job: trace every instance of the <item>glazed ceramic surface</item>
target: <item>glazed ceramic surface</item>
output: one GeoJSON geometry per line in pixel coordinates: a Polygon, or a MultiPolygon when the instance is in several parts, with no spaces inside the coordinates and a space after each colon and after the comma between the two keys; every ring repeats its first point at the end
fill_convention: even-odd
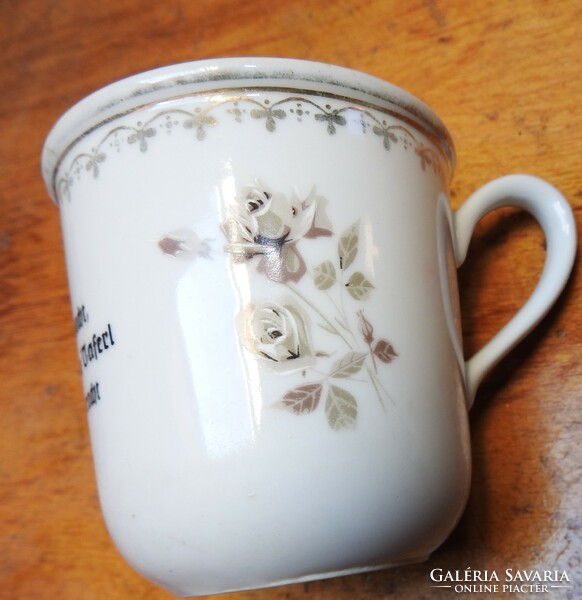
{"type": "Polygon", "coordinates": [[[47,188],[60,207],[76,334],[101,503],[109,531],[122,554],[142,574],[179,595],[201,595],[355,572],[425,559],[449,534],[464,508],[470,484],[470,454],[467,415],[476,387],[486,371],[542,317],[564,285],[574,257],[574,224],[569,207],[556,189],[534,178],[518,176],[492,182],[452,216],[446,199],[454,160],[449,134],[436,116],[412,96],[374,78],[338,67],[283,59],[223,59],[168,67],[118,82],[83,101],[64,116],[48,137],[42,161],[47,188]],[[549,238],[548,265],[534,297],[501,334],[466,364],[462,355],[455,269],[465,255],[474,223],[486,212],[509,201],[534,212],[549,238]]]}

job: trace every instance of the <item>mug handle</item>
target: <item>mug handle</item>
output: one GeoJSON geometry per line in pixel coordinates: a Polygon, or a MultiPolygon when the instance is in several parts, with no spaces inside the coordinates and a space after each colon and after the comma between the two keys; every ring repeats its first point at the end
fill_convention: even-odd
{"type": "Polygon", "coordinates": [[[478,386],[489,371],[540,322],[555,302],[563,289],[571,272],[576,252],[576,225],[571,207],[564,197],[555,187],[543,180],[529,175],[509,175],[489,182],[472,194],[453,215],[453,229],[454,249],[457,267],[464,262],[475,226],[480,219],[488,213],[502,207],[518,207],[530,212],[542,227],[546,240],[547,252],[542,275],[535,289],[527,301],[510,321],[480,350],[465,362],[465,384],[468,409],[472,406],[478,386]]]}

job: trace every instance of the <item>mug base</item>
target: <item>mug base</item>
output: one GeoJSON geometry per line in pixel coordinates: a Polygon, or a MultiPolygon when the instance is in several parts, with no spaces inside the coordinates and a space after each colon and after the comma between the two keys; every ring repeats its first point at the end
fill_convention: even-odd
{"type": "Polygon", "coordinates": [[[183,598],[187,598],[219,594],[231,593],[269,588],[334,578],[390,569],[424,562],[428,559],[430,555],[422,555],[424,556],[413,557],[398,561],[362,567],[349,568],[341,570],[310,574],[302,576],[296,577],[258,584],[246,587],[238,587],[221,590],[208,591],[204,592],[197,591],[181,592],[171,591],[177,596],[183,598]]]}

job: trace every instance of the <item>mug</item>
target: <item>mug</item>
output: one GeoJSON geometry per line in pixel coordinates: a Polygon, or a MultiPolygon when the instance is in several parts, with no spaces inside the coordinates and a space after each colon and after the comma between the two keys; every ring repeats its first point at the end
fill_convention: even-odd
{"type": "Polygon", "coordinates": [[[169,66],[119,81],[83,99],[60,119],[47,138],[41,163],[47,188],[60,211],[76,336],[101,506],[112,538],[127,561],[146,577],[180,596],[204,595],[349,574],[425,560],[441,544],[461,517],[470,487],[470,446],[467,414],[481,379],[545,314],[566,284],[575,254],[575,222],[565,198],[548,183],[527,175],[506,176],[482,187],[453,214],[447,198],[455,158],[451,137],[437,116],[414,96],[371,76],[331,65],[279,58],[226,58],[169,66]],[[547,260],[541,279],[529,301],[485,347],[464,362],[455,271],[465,257],[474,225],[485,213],[509,204],[532,212],[546,234],[547,260]]]}

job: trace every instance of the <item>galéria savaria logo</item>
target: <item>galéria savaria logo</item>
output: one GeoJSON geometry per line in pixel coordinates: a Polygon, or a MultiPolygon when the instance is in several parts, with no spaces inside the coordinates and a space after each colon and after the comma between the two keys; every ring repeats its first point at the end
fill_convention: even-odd
{"type": "Polygon", "coordinates": [[[532,594],[549,593],[561,588],[566,589],[571,588],[571,582],[567,572],[563,570],[556,570],[522,569],[508,568],[502,571],[490,570],[480,570],[469,568],[462,570],[447,570],[440,568],[435,568],[430,571],[431,587],[447,588],[456,593],[511,593],[532,594]]]}

